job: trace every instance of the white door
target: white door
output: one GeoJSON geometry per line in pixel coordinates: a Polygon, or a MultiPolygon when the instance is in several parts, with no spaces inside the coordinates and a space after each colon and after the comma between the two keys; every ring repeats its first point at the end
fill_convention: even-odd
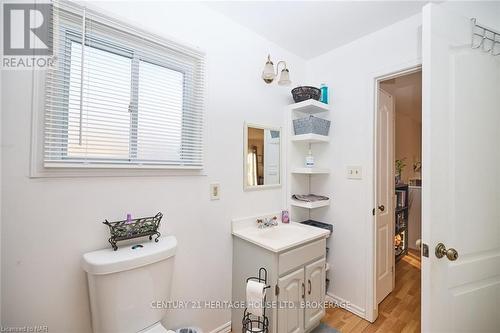
{"type": "Polygon", "coordinates": [[[471,47],[471,23],[469,19],[455,16],[435,4],[425,5],[423,12],[423,179],[422,193],[423,225],[423,242],[429,246],[429,258],[423,257],[422,266],[422,332],[499,332],[500,328],[500,67],[500,58],[471,47]],[[458,259],[452,262],[445,256],[439,260],[434,252],[438,243],[443,243],[447,249],[454,248],[458,253],[458,259]]]}
{"type": "Polygon", "coordinates": [[[325,313],[325,310],[323,306],[325,295],[325,258],[306,266],[305,269],[305,274],[306,292],[305,299],[306,303],[305,310],[305,328],[306,330],[318,323],[325,313]]]}
{"type": "Polygon", "coordinates": [[[394,210],[393,206],[395,189],[394,156],[394,106],[393,97],[382,89],[379,89],[378,99],[377,140],[377,207],[375,208],[376,216],[376,284],[377,304],[381,302],[393,289],[394,245],[393,247],[394,231],[394,210]]]}
{"type": "Polygon", "coordinates": [[[278,309],[278,333],[300,333],[304,332],[304,312],[301,306],[304,300],[305,289],[304,280],[304,269],[300,267],[300,269],[290,274],[283,277],[278,280],[279,291],[278,298],[278,304],[283,307],[278,309]]]}

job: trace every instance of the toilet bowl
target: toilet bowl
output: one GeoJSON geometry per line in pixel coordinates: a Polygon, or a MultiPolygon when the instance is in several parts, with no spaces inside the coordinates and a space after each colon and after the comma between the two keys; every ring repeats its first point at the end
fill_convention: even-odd
{"type": "Polygon", "coordinates": [[[83,255],[82,266],[87,273],[92,320],[93,333],[172,333],[161,325],[161,320],[165,318],[167,308],[153,305],[169,300],[175,253],[178,241],[172,236],[160,237],[158,242],[148,241],[142,243],[119,247],[115,252],[110,248],[87,253],[83,255]]]}

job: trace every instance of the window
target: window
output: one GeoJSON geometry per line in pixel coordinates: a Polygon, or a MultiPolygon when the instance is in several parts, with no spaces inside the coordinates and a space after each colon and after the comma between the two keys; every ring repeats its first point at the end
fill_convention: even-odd
{"type": "Polygon", "coordinates": [[[80,8],[63,8],[59,5],[54,8],[54,48],[58,58],[57,66],[49,71],[46,78],[46,90],[44,162],[45,167],[67,167],[71,166],[86,167],[126,167],[147,166],[177,168],[201,168],[203,157],[203,104],[204,56],[199,51],[140,32],[118,22],[110,24],[109,17],[104,25],[104,18],[80,8]]]}

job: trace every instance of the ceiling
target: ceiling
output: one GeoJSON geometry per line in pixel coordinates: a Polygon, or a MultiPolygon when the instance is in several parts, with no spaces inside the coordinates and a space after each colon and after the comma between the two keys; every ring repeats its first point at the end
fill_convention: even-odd
{"type": "Polygon", "coordinates": [[[428,1],[209,1],[204,3],[213,9],[295,54],[305,59],[310,59],[370,33],[376,31],[420,12],[422,8],[428,1]]]}

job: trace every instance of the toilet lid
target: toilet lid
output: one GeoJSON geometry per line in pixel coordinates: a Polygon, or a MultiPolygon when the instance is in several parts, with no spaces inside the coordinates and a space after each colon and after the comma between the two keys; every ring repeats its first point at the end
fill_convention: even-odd
{"type": "Polygon", "coordinates": [[[174,331],[170,330],[168,330],[162,326],[160,322],[159,322],[154,325],[146,329],[139,332],[140,333],[175,333],[174,331]]]}

